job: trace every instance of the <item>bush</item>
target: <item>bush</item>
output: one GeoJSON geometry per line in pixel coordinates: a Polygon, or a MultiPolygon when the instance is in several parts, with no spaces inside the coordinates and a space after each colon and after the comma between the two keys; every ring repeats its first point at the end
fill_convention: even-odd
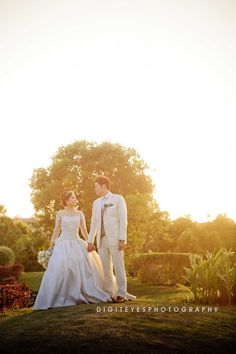
{"type": "Polygon", "coordinates": [[[15,255],[13,251],[8,247],[4,246],[0,246],[0,264],[1,266],[10,265],[14,264],[15,260],[15,255]]]}
{"type": "MultiPolygon", "coordinates": [[[[24,270],[24,266],[20,263],[16,264],[13,264],[15,260],[15,255],[13,251],[9,248],[5,246],[0,246],[0,312],[4,311],[11,308],[20,308],[32,306],[35,300],[37,293],[29,288],[28,285],[19,282],[19,278],[22,274],[24,270]]],[[[21,254],[21,251],[18,253],[21,254]]],[[[37,262],[37,259],[34,261],[37,262]]]]}
{"type": "Polygon", "coordinates": [[[23,270],[23,265],[19,264],[15,264],[11,266],[0,266],[0,312],[10,308],[20,308],[27,307],[29,303],[30,295],[30,289],[27,285],[23,283],[23,284],[19,282],[19,278],[22,274],[23,270]]]}
{"type": "Polygon", "coordinates": [[[22,274],[24,269],[23,265],[19,264],[15,264],[11,266],[0,266],[0,284],[6,283],[10,283],[16,281],[18,281],[19,278],[22,274]]]}
{"type": "Polygon", "coordinates": [[[190,256],[190,261],[191,265],[189,268],[185,268],[186,274],[183,278],[189,283],[189,288],[193,295],[195,301],[206,304],[213,304],[217,303],[230,304],[236,301],[236,267],[233,260],[234,253],[223,248],[222,248],[217,251],[215,249],[213,253],[208,252],[203,256],[198,256],[194,255],[190,256]]]}
{"type": "Polygon", "coordinates": [[[183,282],[184,267],[190,266],[189,253],[168,253],[163,252],[159,253],[146,253],[135,256],[130,260],[128,267],[128,274],[134,277],[138,277],[142,282],[150,283],[156,285],[174,285],[180,282],[183,282]]]}
{"type": "Polygon", "coordinates": [[[0,284],[0,312],[2,312],[7,309],[11,308],[16,309],[27,307],[29,302],[30,294],[30,288],[25,283],[21,283],[15,282],[16,283],[8,284],[3,284],[5,285],[0,284]]]}

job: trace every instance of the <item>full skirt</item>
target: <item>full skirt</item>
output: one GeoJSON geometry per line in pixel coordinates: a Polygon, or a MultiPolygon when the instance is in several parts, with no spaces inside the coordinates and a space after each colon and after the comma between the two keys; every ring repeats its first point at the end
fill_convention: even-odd
{"type": "MultiPolygon", "coordinates": [[[[87,242],[79,237],[72,239],[64,239],[60,236],[55,243],[53,252],[49,260],[47,268],[43,276],[38,294],[34,303],[33,310],[45,309],[57,307],[61,307],[74,305],[82,303],[91,303],[110,302],[111,300],[110,296],[103,290],[104,281],[104,277],[102,265],[100,258],[96,251],[90,252],[87,251],[87,242]]],[[[114,285],[113,293],[115,294],[117,290],[115,276],[114,277],[113,287],[114,285]]]]}

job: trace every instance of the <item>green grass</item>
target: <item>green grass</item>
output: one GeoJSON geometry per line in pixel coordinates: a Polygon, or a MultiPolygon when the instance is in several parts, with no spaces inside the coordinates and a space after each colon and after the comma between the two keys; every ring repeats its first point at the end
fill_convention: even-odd
{"type": "MultiPolygon", "coordinates": [[[[80,353],[143,353],[232,353],[231,348],[235,343],[236,311],[235,307],[220,307],[217,312],[195,312],[191,313],[177,312],[148,312],[147,307],[172,307],[190,307],[197,308],[197,304],[192,304],[187,301],[189,294],[185,288],[167,287],[160,287],[141,283],[136,279],[128,279],[128,290],[137,296],[137,300],[127,302],[121,306],[116,304],[86,304],[34,312],[30,309],[11,311],[0,316],[0,339],[1,353],[65,353],[69,352],[80,353]],[[141,312],[145,306],[147,312],[141,312]],[[114,312],[107,312],[111,308],[114,312]],[[140,312],[136,312],[139,306],[140,312]],[[98,308],[103,311],[97,312],[98,308]],[[123,312],[118,312],[121,308],[123,312]]],[[[43,272],[24,274],[21,280],[28,283],[31,288],[38,289],[43,272]]]]}
{"type": "Polygon", "coordinates": [[[29,273],[25,273],[21,276],[20,281],[23,282],[27,283],[31,289],[36,290],[38,290],[42,279],[44,272],[31,272],[29,273]]]}

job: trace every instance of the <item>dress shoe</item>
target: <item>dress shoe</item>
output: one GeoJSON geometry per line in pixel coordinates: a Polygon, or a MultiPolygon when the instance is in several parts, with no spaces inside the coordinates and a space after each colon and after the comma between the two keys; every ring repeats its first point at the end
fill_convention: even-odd
{"type": "Polygon", "coordinates": [[[126,300],[124,297],[118,296],[117,295],[116,302],[119,303],[124,303],[126,300]]]}

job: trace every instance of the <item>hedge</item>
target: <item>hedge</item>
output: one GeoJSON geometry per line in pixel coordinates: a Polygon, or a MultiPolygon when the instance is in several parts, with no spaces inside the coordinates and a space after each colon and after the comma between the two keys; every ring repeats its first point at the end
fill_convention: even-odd
{"type": "Polygon", "coordinates": [[[183,277],[185,273],[184,267],[189,267],[190,265],[189,253],[159,252],[161,253],[156,252],[154,253],[143,253],[138,255],[131,258],[128,266],[128,272],[130,276],[137,277],[143,282],[152,284],[157,285],[174,285],[178,283],[184,283],[183,277]]]}

